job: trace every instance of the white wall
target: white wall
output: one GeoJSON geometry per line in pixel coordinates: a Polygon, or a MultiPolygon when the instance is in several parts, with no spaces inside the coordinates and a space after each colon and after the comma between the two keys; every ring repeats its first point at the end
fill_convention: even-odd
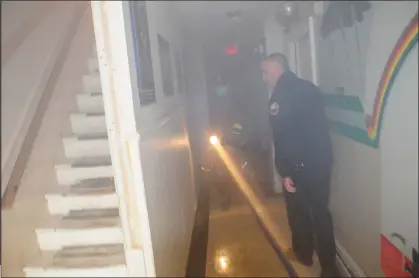
{"type": "Polygon", "coordinates": [[[186,107],[187,111],[188,127],[191,144],[195,164],[199,163],[203,164],[205,159],[206,146],[208,146],[207,136],[207,132],[209,125],[208,102],[206,77],[204,55],[204,51],[202,43],[199,39],[190,35],[185,36],[184,49],[184,68],[187,92],[186,98],[187,102],[186,107]]]}
{"type": "Polygon", "coordinates": [[[264,32],[266,43],[266,49],[267,55],[277,52],[282,53],[284,53],[285,49],[285,44],[283,28],[279,25],[274,16],[272,15],[267,18],[264,23],[264,32]]]}
{"type": "Polygon", "coordinates": [[[46,82],[51,73],[51,68],[57,58],[57,51],[65,37],[70,23],[74,16],[76,9],[83,2],[49,2],[45,1],[37,2],[28,1],[20,2],[10,1],[1,3],[2,7],[2,48],[1,121],[2,176],[1,191],[3,196],[15,162],[40,99],[44,91],[46,82]]]}
{"type": "MultiPolygon", "coordinates": [[[[418,249],[418,127],[418,45],[416,44],[401,69],[391,91],[387,104],[384,116],[380,145],[381,161],[381,233],[387,237],[394,232],[401,234],[407,241],[406,255],[411,256],[411,247],[418,249]]],[[[403,29],[418,11],[418,2],[397,2],[395,3],[374,3],[373,22],[367,61],[367,76],[367,99],[372,99],[368,93],[377,87],[378,81],[371,84],[368,80],[376,80],[377,73],[383,68],[389,54],[403,29]],[[382,34],[385,29],[387,34],[382,34]],[[386,19],[392,18],[391,22],[386,19]]],[[[368,101],[366,101],[367,107],[371,107],[368,101]]]]}
{"type": "MultiPolygon", "coordinates": [[[[331,209],[333,214],[336,236],[339,241],[368,276],[382,276],[380,261],[380,234],[388,235],[392,232],[398,232],[406,238],[409,247],[405,249],[407,255],[411,255],[411,247],[418,247],[417,207],[418,203],[417,148],[418,141],[417,100],[418,89],[417,80],[418,70],[417,65],[418,55],[417,46],[412,51],[400,72],[387,103],[383,124],[380,144],[377,149],[339,134],[332,133],[335,161],[332,183],[331,209]]],[[[359,113],[344,111],[340,113],[341,119],[365,131],[365,115],[371,113],[378,84],[385,64],[399,36],[418,9],[418,3],[405,1],[385,2],[370,1],[372,9],[364,14],[364,21],[353,27],[333,32],[327,40],[322,39],[316,28],[317,48],[317,68],[320,85],[325,93],[334,93],[335,87],[345,87],[345,95],[358,97],[365,112],[359,113]],[[358,36],[359,46],[355,43],[358,36]]],[[[307,21],[294,28],[287,38],[292,40],[307,26],[307,21]]],[[[320,22],[321,18],[316,18],[316,23],[320,22]]]]}
{"type": "MultiPolygon", "coordinates": [[[[273,53],[283,53],[283,54],[287,53],[286,49],[286,43],[284,35],[283,28],[279,25],[275,19],[274,15],[271,15],[265,20],[264,25],[264,33],[265,39],[266,55],[269,55],[273,53]]],[[[274,172],[274,184],[275,192],[280,193],[283,191],[282,183],[282,179],[277,172],[273,166],[274,172]]],[[[272,164],[274,164],[274,153],[272,150],[272,164]]],[[[265,117],[269,117],[267,111],[265,117]]],[[[270,133],[266,135],[272,137],[270,133]]],[[[292,63],[291,59],[289,62],[292,63]]]]}
{"type": "MultiPolygon", "coordinates": [[[[141,138],[140,151],[147,203],[148,217],[149,218],[155,267],[157,276],[185,276],[185,271],[196,205],[190,145],[187,132],[186,93],[179,95],[176,84],[175,52],[182,52],[183,36],[171,12],[173,3],[156,1],[147,1],[147,11],[154,78],[157,102],[140,108],[137,88],[133,88],[135,113],[137,125],[141,138]],[[172,72],[175,91],[174,96],[164,96],[163,89],[157,35],[162,35],[170,44],[172,63],[172,72]]],[[[136,80],[133,65],[131,65],[131,79],[136,80]]],[[[133,52],[129,51],[130,61],[134,61],[133,52]]]]}

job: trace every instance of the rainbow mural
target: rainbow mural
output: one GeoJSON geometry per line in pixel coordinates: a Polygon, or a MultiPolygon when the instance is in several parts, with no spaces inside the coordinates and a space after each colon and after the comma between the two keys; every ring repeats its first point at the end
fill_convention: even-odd
{"type": "Polygon", "coordinates": [[[374,103],[373,114],[368,121],[368,136],[373,141],[374,145],[378,146],[385,105],[390,93],[393,84],[398,74],[400,69],[409,53],[418,42],[418,14],[416,14],[405,28],[403,32],[392,51],[391,55],[388,60],[380,80],[374,103]]]}

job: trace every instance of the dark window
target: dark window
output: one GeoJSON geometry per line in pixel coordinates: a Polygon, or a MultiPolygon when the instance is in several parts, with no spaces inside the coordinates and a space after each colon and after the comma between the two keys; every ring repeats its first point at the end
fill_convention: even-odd
{"type": "Polygon", "coordinates": [[[131,25],[133,32],[133,36],[135,59],[139,92],[140,104],[143,106],[152,103],[156,101],[153,70],[152,65],[148,23],[146,5],[146,1],[130,1],[131,19],[131,25]]]}
{"type": "Polygon", "coordinates": [[[169,42],[166,40],[159,34],[158,36],[159,54],[160,60],[161,70],[163,85],[163,91],[166,96],[170,96],[174,95],[173,85],[172,70],[170,48],[169,42]]]}

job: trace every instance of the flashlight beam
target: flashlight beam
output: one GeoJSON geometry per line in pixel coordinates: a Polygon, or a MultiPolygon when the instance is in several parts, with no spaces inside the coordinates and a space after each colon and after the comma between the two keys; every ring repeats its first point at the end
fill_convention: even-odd
{"type": "Polygon", "coordinates": [[[247,200],[254,211],[258,219],[275,246],[274,249],[278,250],[285,266],[291,277],[312,277],[313,275],[308,268],[297,262],[287,259],[283,253],[283,250],[286,250],[291,247],[287,242],[283,233],[272,217],[269,212],[255,193],[240,171],[226,150],[218,143],[215,148],[221,159],[236,182],[236,184],[247,200]]]}
{"type": "Polygon", "coordinates": [[[212,135],[209,140],[211,141],[209,142],[213,145],[216,145],[219,141],[217,136],[213,135],[212,135]]]}

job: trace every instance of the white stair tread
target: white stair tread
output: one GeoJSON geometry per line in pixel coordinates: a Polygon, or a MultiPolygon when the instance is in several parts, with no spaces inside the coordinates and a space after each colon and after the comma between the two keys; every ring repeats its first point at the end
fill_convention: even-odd
{"type": "Polygon", "coordinates": [[[66,137],[62,139],[64,147],[65,157],[72,159],[80,159],[90,157],[97,157],[110,156],[110,150],[107,132],[97,132],[95,133],[87,133],[66,137]]]}
{"type": "Polygon", "coordinates": [[[69,166],[73,168],[94,167],[108,166],[112,165],[111,158],[110,156],[104,156],[100,157],[92,157],[72,158],[67,158],[64,163],[54,166],[57,168],[63,167],[67,167],[69,166]]]}
{"type": "Polygon", "coordinates": [[[46,195],[59,195],[64,197],[68,196],[72,197],[81,196],[97,196],[109,194],[115,194],[115,189],[114,182],[113,178],[105,178],[101,179],[97,179],[87,180],[83,181],[76,185],[56,187],[46,195]],[[90,184],[84,184],[88,181],[90,181],[90,184]],[[99,180],[95,183],[93,182],[99,180]]]}
{"type": "Polygon", "coordinates": [[[118,208],[119,200],[113,183],[113,179],[108,179],[107,183],[103,182],[99,186],[91,187],[87,187],[64,186],[56,187],[45,195],[47,202],[49,213],[52,215],[68,215],[73,210],[99,209],[114,208],[118,208]]]}
{"type": "Polygon", "coordinates": [[[110,209],[96,209],[82,210],[78,211],[72,210],[68,215],[64,216],[53,216],[49,217],[47,221],[43,224],[41,229],[36,230],[44,230],[48,229],[61,230],[86,229],[105,228],[109,228],[120,227],[120,223],[119,212],[118,208],[112,208],[110,209]]]}
{"type": "MultiPolygon", "coordinates": [[[[107,128],[105,114],[102,112],[91,113],[78,113],[70,114],[70,121],[73,133],[78,134],[83,134],[95,132],[106,132],[107,128]]],[[[88,107],[83,107],[86,108],[88,107]]]]}
{"type": "Polygon", "coordinates": [[[124,248],[122,244],[111,244],[107,245],[76,246],[66,247],[57,251],[44,251],[38,259],[26,267],[25,268],[26,272],[31,269],[69,269],[73,268],[80,269],[86,269],[103,268],[117,266],[125,267],[125,259],[124,248]]]}
{"type": "Polygon", "coordinates": [[[110,186],[114,186],[114,179],[111,177],[107,178],[105,178],[87,179],[83,180],[76,184],[69,186],[71,191],[83,192],[85,191],[89,192],[91,191],[100,190],[106,188],[110,186]]]}
{"type": "Polygon", "coordinates": [[[88,112],[84,113],[73,113],[69,116],[76,116],[93,117],[101,117],[105,116],[104,112],[88,112]]]}
{"type": "Polygon", "coordinates": [[[77,94],[76,97],[77,101],[79,101],[82,105],[83,103],[81,102],[87,102],[92,103],[96,105],[103,106],[103,96],[102,92],[92,92],[90,93],[85,93],[77,94]]]}
{"type": "Polygon", "coordinates": [[[92,133],[86,134],[75,135],[72,137],[70,138],[74,138],[73,137],[79,140],[97,140],[108,139],[108,135],[107,132],[96,132],[92,133]]]}
{"type": "Polygon", "coordinates": [[[110,154],[106,155],[108,156],[98,157],[95,156],[89,157],[67,158],[60,164],[55,165],[56,176],[58,184],[61,186],[67,186],[79,183],[79,182],[88,179],[107,178],[114,177],[113,169],[110,154]]]}
{"type": "Polygon", "coordinates": [[[102,91],[98,91],[98,92],[82,93],[78,95],[85,96],[101,96],[103,97],[102,91]]]}

